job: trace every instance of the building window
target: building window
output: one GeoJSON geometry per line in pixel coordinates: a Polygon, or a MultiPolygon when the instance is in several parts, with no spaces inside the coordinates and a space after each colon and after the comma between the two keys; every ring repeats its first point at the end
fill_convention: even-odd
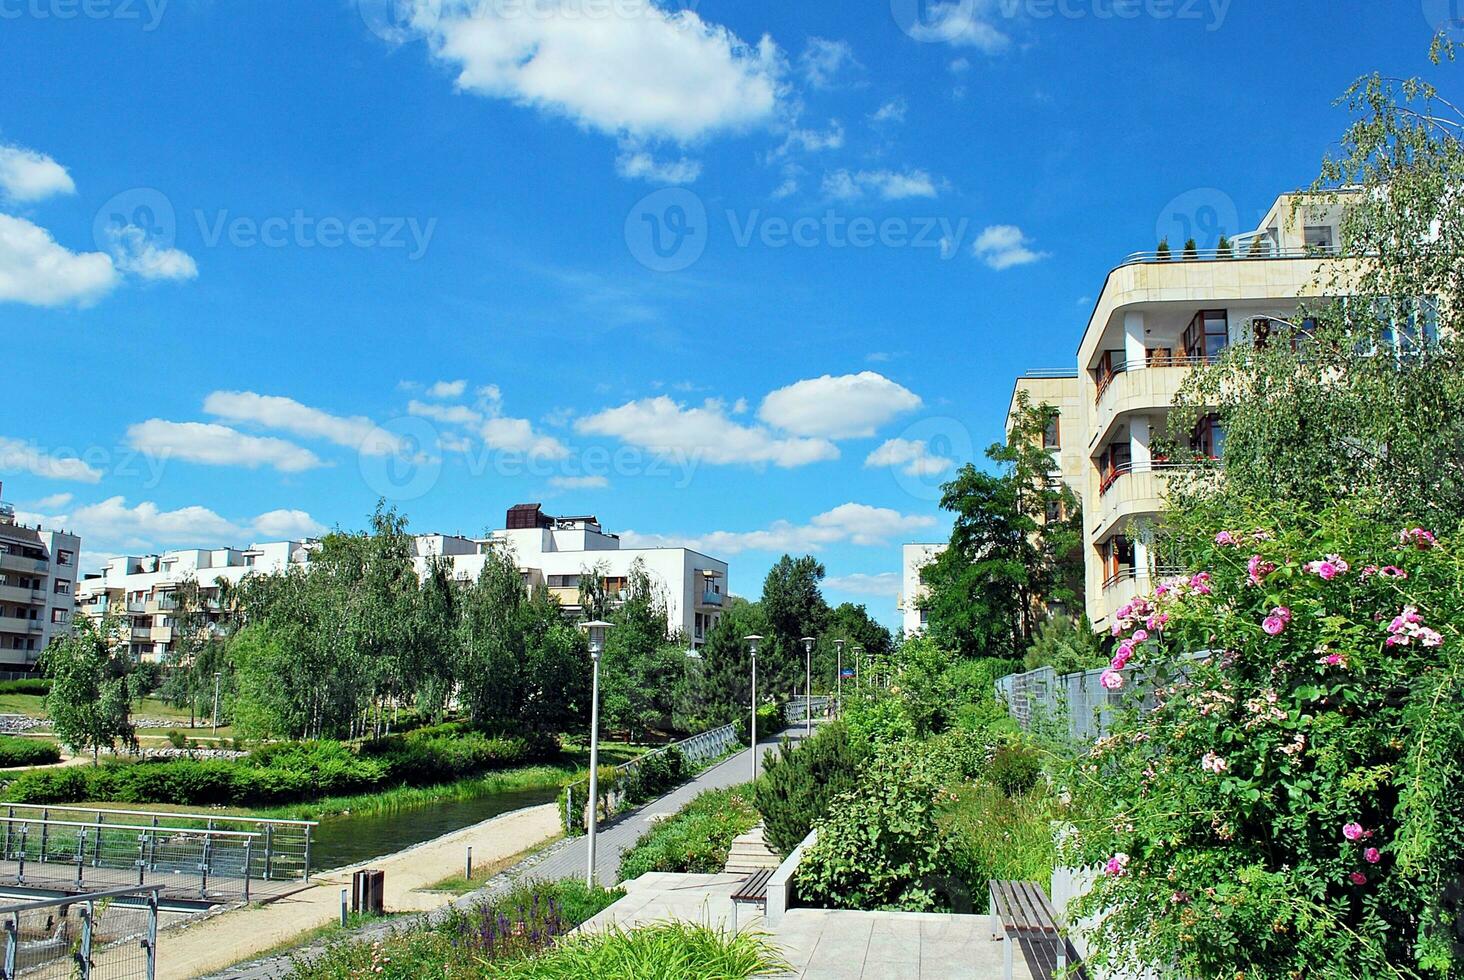
{"type": "Polygon", "coordinates": [[[69,620],[69,613],[63,609],[52,609],[51,622],[54,624],[66,624],[69,620]]]}
{"type": "Polygon", "coordinates": [[[1191,447],[1198,455],[1217,461],[1223,454],[1225,434],[1218,415],[1211,413],[1200,420],[1191,436],[1191,447]]]}
{"type": "Polygon", "coordinates": [[[1324,225],[1322,226],[1306,226],[1304,231],[1305,243],[1306,247],[1327,251],[1334,250],[1334,234],[1332,226],[1324,225]]]}
{"type": "Polygon", "coordinates": [[[1229,338],[1227,310],[1203,310],[1198,312],[1184,331],[1183,340],[1186,357],[1193,359],[1213,360],[1229,345],[1229,338]]]}
{"type": "Polygon", "coordinates": [[[58,595],[71,595],[71,582],[66,580],[57,579],[54,584],[54,592],[58,595]]]}
{"type": "Polygon", "coordinates": [[[1044,431],[1043,444],[1045,449],[1060,449],[1059,414],[1054,412],[1048,417],[1044,431]]]}
{"type": "Polygon", "coordinates": [[[61,566],[70,566],[74,564],[75,555],[72,551],[66,550],[60,550],[58,553],[57,564],[61,566]]]}
{"type": "Polygon", "coordinates": [[[548,575],[546,580],[549,588],[578,588],[579,584],[579,575],[548,575]]]}

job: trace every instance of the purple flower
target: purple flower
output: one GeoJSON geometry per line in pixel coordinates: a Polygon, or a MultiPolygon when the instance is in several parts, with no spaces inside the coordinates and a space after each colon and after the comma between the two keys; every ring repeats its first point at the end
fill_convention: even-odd
{"type": "Polygon", "coordinates": [[[1344,824],[1342,830],[1343,836],[1349,841],[1356,841],[1363,838],[1365,831],[1361,824],[1354,821],[1344,824]]]}
{"type": "Polygon", "coordinates": [[[1367,847],[1363,854],[1364,859],[1369,863],[1376,864],[1381,860],[1381,854],[1377,847],[1367,847]]]}

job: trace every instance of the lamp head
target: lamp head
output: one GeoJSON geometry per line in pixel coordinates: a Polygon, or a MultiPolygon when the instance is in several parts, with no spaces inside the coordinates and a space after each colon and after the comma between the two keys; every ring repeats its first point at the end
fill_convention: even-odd
{"type": "Polygon", "coordinates": [[[759,645],[763,638],[763,636],[755,634],[751,634],[744,637],[744,640],[748,643],[752,657],[756,657],[757,652],[759,645]]]}
{"type": "Polygon", "coordinates": [[[803,637],[801,640],[805,648],[806,653],[811,653],[816,643],[816,638],[812,637],[803,637]]]}
{"type": "Polygon", "coordinates": [[[606,631],[615,625],[609,622],[597,620],[581,623],[580,627],[588,633],[589,646],[591,655],[597,659],[603,650],[606,631]]]}

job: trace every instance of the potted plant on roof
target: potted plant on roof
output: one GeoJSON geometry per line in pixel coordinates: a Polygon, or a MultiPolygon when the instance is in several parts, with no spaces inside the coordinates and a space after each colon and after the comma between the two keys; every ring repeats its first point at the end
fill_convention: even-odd
{"type": "Polygon", "coordinates": [[[1196,240],[1192,237],[1186,239],[1182,255],[1182,260],[1191,261],[1198,259],[1198,253],[1196,240]]]}
{"type": "Polygon", "coordinates": [[[1156,256],[1159,261],[1169,261],[1171,257],[1171,251],[1166,235],[1159,243],[1156,252],[1156,256]]]}

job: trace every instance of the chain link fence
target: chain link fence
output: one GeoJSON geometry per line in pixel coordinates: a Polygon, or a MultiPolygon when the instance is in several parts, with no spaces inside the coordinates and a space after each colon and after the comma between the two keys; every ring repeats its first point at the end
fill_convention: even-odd
{"type": "Polygon", "coordinates": [[[823,717],[835,699],[828,696],[814,696],[810,698],[798,697],[787,702],[784,708],[784,718],[789,725],[805,721],[810,713],[815,718],[823,717]]]}
{"type": "MultiPolygon", "coordinates": [[[[995,680],[996,697],[1007,705],[1008,712],[1026,732],[1035,726],[1066,728],[1069,739],[1075,742],[1092,742],[1107,735],[1113,712],[1122,704],[1148,709],[1154,706],[1151,681],[1143,669],[1124,670],[1125,686],[1122,690],[1108,690],[1100,683],[1104,668],[1060,675],[1050,666],[1008,675],[995,680]]],[[[1184,655],[1187,661],[1203,660],[1211,656],[1211,651],[1205,650],[1184,655]]],[[[1181,666],[1178,676],[1181,680],[1187,674],[1188,666],[1181,666]]]]}
{"type": "Polygon", "coordinates": [[[0,918],[4,931],[4,961],[0,968],[0,979],[74,980],[154,980],[160,887],[84,893],[64,898],[37,900],[0,907],[0,918]]]}
{"type": "Polygon", "coordinates": [[[15,804],[0,810],[0,883],[81,892],[91,889],[149,885],[164,879],[171,897],[214,903],[276,897],[308,880],[312,822],[168,813],[15,804]]]}
{"type": "MultiPolygon", "coordinates": [[[[740,743],[736,724],[729,724],[656,749],[628,762],[615,767],[617,775],[612,788],[606,795],[608,813],[615,813],[626,798],[627,788],[633,784],[633,775],[650,760],[663,755],[674,749],[680,754],[686,774],[694,773],[711,760],[719,758],[740,743]]],[[[562,818],[567,833],[576,834],[585,832],[588,820],[588,778],[571,784],[566,788],[562,801],[562,818]]]]}

